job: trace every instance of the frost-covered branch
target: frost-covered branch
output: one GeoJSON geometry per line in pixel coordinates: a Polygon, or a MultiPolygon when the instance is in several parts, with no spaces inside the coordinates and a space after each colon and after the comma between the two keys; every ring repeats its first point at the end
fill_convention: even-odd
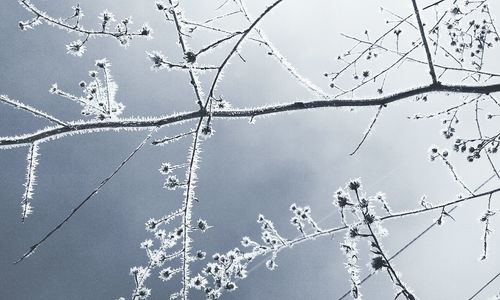
{"type": "Polygon", "coordinates": [[[25,186],[25,190],[23,194],[21,203],[22,211],[22,222],[24,222],[28,215],[32,214],[32,208],[30,200],[33,198],[34,188],[36,184],[36,168],[38,164],[39,148],[38,143],[32,143],[29,151],[27,157],[27,168],[26,181],[24,185],[25,186]]]}
{"type": "Polygon", "coordinates": [[[19,4],[35,16],[31,20],[18,22],[21,30],[31,29],[43,22],[48,24],[70,32],[75,32],[86,37],[84,40],[77,40],[71,43],[66,46],[68,53],[77,56],[82,56],[86,50],[86,44],[90,37],[101,36],[107,36],[115,38],[119,41],[122,46],[128,46],[130,41],[134,37],[145,37],[150,38],[152,31],[148,24],[144,24],[141,29],[134,32],[129,31],[128,26],[132,23],[131,18],[125,18],[116,25],[116,31],[109,30],[110,24],[116,22],[115,15],[107,10],[103,11],[99,17],[101,21],[101,30],[91,29],[87,29],[81,25],[81,20],[84,15],[82,9],[78,4],[72,7],[73,13],[69,18],[55,18],[43,11],[39,9],[29,0],[18,0],[19,4]],[[73,19],[74,24],[67,23],[73,19]]]}
{"type": "MultiPolygon", "coordinates": [[[[316,100],[264,106],[250,109],[232,109],[216,110],[211,113],[213,118],[227,119],[238,118],[249,118],[267,115],[301,110],[325,108],[378,106],[385,105],[411,97],[434,92],[442,92],[472,94],[488,94],[500,91],[500,84],[482,85],[463,85],[432,84],[399,92],[387,96],[368,98],[341,99],[329,100],[316,100]]],[[[198,111],[194,111],[155,118],[146,118],[124,119],[113,121],[81,121],[68,123],[71,127],[50,127],[31,134],[11,137],[4,137],[0,138],[0,148],[9,148],[29,144],[35,141],[55,139],[70,134],[94,132],[109,130],[119,130],[149,128],[159,126],[164,126],[199,118],[202,116],[209,116],[206,112],[198,111]]]]}
{"type": "MultiPolygon", "coordinates": [[[[299,73],[297,69],[292,65],[270,41],[265,35],[262,29],[261,30],[258,26],[253,29],[257,32],[261,40],[261,43],[267,47],[269,51],[268,54],[276,58],[278,61],[290,74],[294,78],[315,95],[328,99],[331,96],[323,91],[309,80],[299,73]]],[[[249,23],[253,23],[251,18],[242,0],[233,0],[238,6],[241,12],[242,12],[249,23]]]]}
{"type": "Polygon", "coordinates": [[[60,120],[48,114],[28,105],[16,100],[12,99],[11,99],[6,95],[0,95],[0,102],[3,102],[16,108],[22,110],[24,110],[34,115],[34,116],[42,118],[47,120],[53,123],[63,126],[68,126],[67,124],[60,120]]]}
{"type": "MultiPolygon", "coordinates": [[[[384,216],[376,216],[371,208],[366,210],[377,202],[387,208],[387,202],[380,200],[383,195],[369,198],[365,197],[359,199],[358,203],[351,201],[350,196],[344,191],[336,192],[334,196],[334,203],[337,207],[348,210],[356,217],[352,223],[329,228],[319,228],[313,218],[309,207],[300,207],[295,204],[291,205],[290,210],[293,215],[290,222],[300,233],[298,237],[292,239],[288,239],[280,235],[274,227],[273,223],[262,215],[259,215],[258,220],[262,230],[262,244],[248,237],[243,237],[242,244],[246,251],[236,248],[223,255],[217,254],[213,257],[215,261],[207,264],[205,270],[206,274],[213,277],[217,284],[207,289],[219,295],[226,289],[226,284],[230,284],[231,290],[236,288],[235,282],[246,277],[251,263],[258,257],[269,257],[266,262],[268,269],[273,270],[277,267],[276,260],[279,253],[283,250],[292,248],[299,244],[312,241],[322,237],[329,237],[338,232],[347,231],[346,236],[350,242],[341,244],[341,249],[352,255],[358,256],[355,243],[351,243],[357,238],[373,238],[374,228],[371,224],[376,224],[377,232],[382,234],[386,231],[380,226],[383,221],[397,220],[407,216],[414,216],[435,211],[440,211],[440,216],[430,227],[436,224],[440,225],[443,214],[451,217],[450,213],[455,209],[457,204],[471,201],[479,198],[491,196],[500,192],[500,187],[464,198],[463,197],[436,205],[413,210],[391,213],[384,216]],[[234,266],[239,272],[221,272],[229,256],[233,258],[230,260],[238,263],[234,266]],[[368,219],[373,230],[366,234],[360,230],[366,225],[368,219]],[[359,212],[359,208],[364,209],[364,213],[359,212]],[[311,224],[307,229],[306,224],[311,224]]],[[[408,299],[415,299],[413,295],[398,278],[397,272],[392,268],[389,275],[395,282],[401,293],[408,299]]],[[[400,250],[390,257],[385,254],[382,260],[374,258],[372,262],[373,269],[389,268],[389,262],[407,247],[400,250]]],[[[357,284],[353,291],[356,297],[361,297],[359,290],[360,280],[355,279],[359,271],[354,271],[352,281],[357,284]]],[[[380,250],[375,254],[382,255],[380,241],[375,248],[380,250]]],[[[359,190],[360,186],[349,184],[354,188],[359,190]]],[[[358,268],[353,264],[347,264],[354,268],[358,268]]],[[[415,240],[414,238],[409,244],[411,245],[415,240]]],[[[429,230],[428,227],[422,234],[429,230]]]]}

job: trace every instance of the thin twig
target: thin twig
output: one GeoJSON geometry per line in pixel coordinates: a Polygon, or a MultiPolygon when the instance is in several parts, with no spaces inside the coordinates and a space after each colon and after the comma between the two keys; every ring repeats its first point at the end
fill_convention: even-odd
{"type": "MultiPolygon", "coordinates": [[[[173,4],[172,0],[169,0],[169,2],[172,7],[171,12],[173,16],[174,21],[177,32],[179,43],[181,46],[184,56],[187,60],[189,51],[186,43],[183,37],[182,29],[180,20],[180,16],[177,11],[175,6],[173,4]]],[[[190,81],[196,96],[197,103],[202,110],[202,93],[201,88],[198,82],[198,79],[191,67],[192,63],[187,61],[189,69],[190,81]]],[[[167,17],[167,11],[165,11],[165,17],[167,17]]],[[[196,55],[195,57],[194,59],[196,59],[196,55]]]]}
{"type": "MultiPolygon", "coordinates": [[[[293,65],[287,61],[287,60],[273,44],[269,40],[264,33],[259,27],[255,27],[254,29],[262,40],[262,44],[266,46],[269,50],[268,54],[269,54],[276,58],[281,65],[300,83],[313,93],[326,99],[330,98],[330,96],[315,85],[309,80],[299,73],[293,65]]],[[[243,13],[248,22],[252,24],[252,20],[242,0],[233,0],[239,7],[243,13]]]]}
{"type": "Polygon", "coordinates": [[[487,287],[495,280],[499,277],[500,277],[500,272],[495,275],[486,283],[473,295],[469,298],[467,299],[470,300],[474,299],[478,295],[487,287]]]}
{"type": "Polygon", "coordinates": [[[49,121],[56,124],[67,127],[68,125],[64,122],[48,114],[28,105],[13,99],[11,99],[6,95],[0,95],[0,101],[19,109],[27,111],[38,117],[40,117],[49,121]]]}
{"type": "Polygon", "coordinates": [[[421,37],[425,50],[427,57],[429,69],[433,84],[437,84],[438,83],[436,74],[435,72],[431,54],[427,41],[420,14],[417,4],[416,0],[411,0],[413,5],[414,11],[417,21],[421,37]]]}
{"type": "Polygon", "coordinates": [[[382,104],[378,109],[373,120],[372,121],[369,127],[365,133],[362,139],[354,150],[354,151],[350,153],[351,156],[355,154],[360,148],[370,133],[374,126],[382,110],[383,106],[382,104]]]}
{"type": "Polygon", "coordinates": [[[128,155],[126,159],[122,161],[114,171],[99,184],[97,188],[92,191],[85,199],[76,206],[64,220],[57,225],[38,242],[31,246],[29,249],[21,258],[14,262],[15,265],[20,262],[29,256],[43,243],[52,235],[60,229],[65,223],[69,221],[72,216],[87,202],[101,190],[121,169],[147,142],[157,130],[157,128],[151,130],[145,139],[128,155]]]}
{"type": "Polygon", "coordinates": [[[194,129],[193,131],[188,132],[176,135],[172,137],[166,137],[162,139],[154,140],[152,143],[152,145],[161,145],[165,144],[174,140],[177,140],[188,135],[195,133],[194,129]]]}

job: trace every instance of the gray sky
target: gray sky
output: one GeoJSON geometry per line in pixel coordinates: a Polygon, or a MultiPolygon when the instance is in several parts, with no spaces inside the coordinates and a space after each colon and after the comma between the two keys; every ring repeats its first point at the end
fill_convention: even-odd
{"type": "MultiPolygon", "coordinates": [[[[355,156],[349,156],[373,117],[375,108],[355,110],[331,109],[291,113],[256,119],[255,125],[243,120],[214,121],[216,135],[203,143],[194,216],[206,219],[213,228],[202,235],[196,234],[194,249],[204,249],[209,255],[238,247],[242,236],[260,237],[257,214],[264,213],[289,239],[298,235],[290,225],[288,208],[291,203],[311,206],[313,214],[323,227],[341,224],[336,209],[332,204],[332,193],[352,178],[361,177],[368,194],[384,191],[394,211],[417,208],[422,195],[435,204],[451,200],[462,192],[442,162],[428,162],[427,150],[432,143],[449,149],[453,145],[441,136],[441,120],[411,121],[405,118],[413,114],[437,111],[462,101],[459,96],[429,95],[429,102],[404,101],[385,110],[368,140],[355,156]]],[[[6,299],[112,299],[129,296],[134,286],[128,268],[146,263],[146,256],[139,243],[149,237],[143,223],[151,217],[160,217],[181,205],[182,192],[162,189],[163,178],[157,171],[162,162],[184,163],[189,145],[189,139],[164,147],[146,147],[61,230],[47,241],[34,255],[18,265],[11,264],[81,201],[137,146],[147,131],[79,135],[41,144],[37,184],[33,201],[34,213],[24,224],[20,224],[20,204],[26,168],[27,147],[0,151],[0,290],[6,299]]],[[[123,116],[158,116],[196,108],[187,73],[175,71],[152,72],[144,51],[160,50],[175,62],[182,59],[172,24],[165,24],[150,2],[112,4],[110,0],[81,4],[85,11],[87,24],[98,24],[97,15],[107,7],[118,17],[132,16],[136,27],[147,21],[154,29],[154,40],[133,40],[129,49],[122,49],[115,40],[91,39],[84,57],[78,58],[66,54],[65,45],[81,37],[44,25],[26,32],[18,30],[18,22],[29,18],[29,14],[14,1],[0,1],[0,91],[67,121],[81,119],[80,106],[50,94],[47,89],[55,82],[66,91],[78,92],[78,84],[94,66],[94,60],[107,57],[112,64],[111,70],[119,87],[117,98],[127,106],[123,116]]],[[[387,28],[385,21],[395,19],[380,11],[380,5],[406,17],[412,10],[410,1],[306,1],[289,0],[283,3],[261,23],[267,35],[297,69],[322,89],[331,92],[322,73],[337,70],[342,64],[335,58],[352,45],[339,32],[362,37],[367,28],[372,39],[387,28]]],[[[486,206],[486,198],[459,207],[454,214],[456,221],[446,220],[443,226],[431,231],[394,262],[402,277],[421,299],[466,299],[498,271],[500,238],[495,230],[500,224],[500,218],[493,218],[489,260],[480,263],[483,226],[478,220],[486,206]]],[[[337,299],[349,286],[344,257],[338,249],[343,233],[330,238],[319,239],[282,252],[277,258],[278,270],[271,272],[262,266],[252,271],[235,292],[224,295],[223,299],[337,299]]],[[[245,43],[241,52],[247,62],[233,58],[218,91],[235,107],[249,107],[271,103],[315,99],[289,75],[260,45],[245,43]]],[[[382,242],[391,255],[437,218],[437,213],[386,222],[390,235],[382,242]]],[[[0,136],[27,133],[49,124],[26,113],[0,103],[0,136]]],[[[385,90],[391,92],[428,82],[426,66],[406,64],[388,75],[385,90]]],[[[464,180],[474,187],[491,175],[485,163],[467,164],[463,156],[452,153],[451,157],[464,180]]],[[[382,272],[362,286],[365,299],[389,299],[393,294],[390,279],[382,272]]],[[[222,1],[185,4],[186,16],[200,21],[217,14],[212,10],[222,1]]],[[[55,16],[67,16],[73,2],[43,0],[35,3],[55,16]]],[[[154,274],[147,285],[153,289],[152,299],[163,299],[180,287],[174,282],[163,286],[154,274]]],[[[215,37],[200,32],[194,34],[191,43],[196,50],[215,37]]],[[[181,133],[195,124],[162,128],[156,137],[181,133]]],[[[490,71],[499,71],[497,45],[486,59],[490,71]]],[[[218,62],[230,48],[224,47],[203,58],[206,63],[218,62]]],[[[468,134],[473,123],[470,112],[463,115],[462,133],[468,134]]],[[[500,289],[500,280],[482,293],[480,299],[495,295],[500,289]]],[[[268,1],[249,2],[249,8],[255,17],[268,1]]],[[[367,273],[368,253],[363,242],[360,265],[367,273]]],[[[400,45],[418,35],[407,25],[400,45]]],[[[365,68],[377,68],[391,59],[382,57],[365,68]]],[[[490,1],[493,16],[500,16],[500,4],[490,1]]],[[[233,17],[225,25],[246,24],[239,18],[233,17]]],[[[376,94],[373,86],[359,95],[376,94]]],[[[202,299],[202,295],[193,291],[192,299],[202,299]]],[[[386,45],[394,47],[394,40],[388,40],[386,45]]],[[[415,55],[424,58],[423,50],[415,55]]]]}

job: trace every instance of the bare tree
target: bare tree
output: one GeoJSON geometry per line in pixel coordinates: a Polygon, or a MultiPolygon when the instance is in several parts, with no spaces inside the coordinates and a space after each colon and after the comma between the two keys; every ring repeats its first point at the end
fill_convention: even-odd
{"type": "MultiPolygon", "coordinates": [[[[167,107],[159,116],[124,117],[126,100],[118,100],[118,85],[112,75],[114,62],[105,58],[96,59],[88,74],[88,79],[79,82],[79,94],[60,84],[51,85],[48,92],[82,106],[83,120],[68,121],[5,95],[0,96],[0,103],[27,112],[51,125],[36,130],[0,138],[0,150],[27,151],[27,167],[23,193],[20,197],[22,222],[28,222],[33,209],[40,152],[42,159],[45,146],[56,140],[79,134],[91,135],[109,131],[144,131],[142,139],[96,187],[46,233],[39,238],[15,263],[23,262],[57,237],[58,232],[120,172],[145,146],[164,146],[160,152],[188,141],[186,161],[169,158],[158,167],[166,190],[180,190],[177,208],[167,212],[158,212],[144,223],[149,236],[140,245],[147,257],[146,264],[129,269],[134,285],[129,299],[165,297],[186,299],[202,295],[208,299],[217,299],[243,285],[250,272],[264,262],[268,269],[276,270],[280,253],[295,246],[342,233],[340,249],[344,255],[350,290],[332,297],[361,299],[364,282],[376,274],[385,275],[394,287],[394,299],[417,299],[419,294],[399,271],[393,260],[445,219],[455,220],[453,213],[461,204],[468,203],[483,207],[480,261],[487,261],[494,218],[498,211],[495,207],[500,178],[496,154],[500,145],[500,133],[496,121],[499,114],[500,103],[496,95],[500,90],[499,75],[495,70],[500,36],[495,26],[492,1],[444,0],[430,2],[407,0],[406,6],[412,12],[404,16],[383,6],[380,13],[387,19],[381,32],[374,36],[369,28],[363,34],[341,33],[348,47],[340,45],[335,49],[324,49],[325,59],[336,60],[338,69],[318,72],[325,81],[315,84],[292,65],[266,35],[265,20],[273,18],[288,1],[272,0],[255,15],[242,0],[215,1],[209,4],[213,11],[203,10],[203,19],[190,18],[183,1],[167,0],[147,4],[165,24],[163,28],[152,28],[147,23],[138,26],[129,18],[118,18],[109,10],[102,11],[97,26],[92,27],[79,4],[74,5],[68,17],[57,17],[45,12],[35,1],[17,0],[29,16],[18,23],[22,31],[46,24],[66,31],[77,39],[65,45],[67,53],[82,58],[103,39],[115,39],[124,47],[136,47],[132,44],[174,30],[179,59],[169,58],[161,50],[146,48],[146,56],[155,74],[160,75],[166,70],[179,71],[192,91],[187,112],[175,112],[167,107]],[[205,248],[202,233],[223,228],[214,228],[201,210],[197,190],[202,146],[209,138],[217,139],[217,123],[226,120],[246,119],[251,123],[266,116],[271,117],[297,111],[331,108],[354,110],[373,107],[374,114],[371,120],[355,119],[368,127],[348,152],[355,157],[364,149],[372,132],[397,103],[414,102],[416,109],[429,110],[425,105],[437,99],[436,94],[445,94],[453,99],[424,113],[413,113],[406,119],[419,121],[440,118],[443,125],[442,134],[453,151],[441,146],[430,146],[428,154],[431,161],[439,161],[462,192],[458,197],[448,193],[448,201],[434,201],[424,196],[412,202],[414,207],[397,210],[392,209],[385,193],[370,193],[359,178],[348,180],[346,186],[331,191],[333,198],[323,200],[333,204],[330,209],[338,214],[335,223],[327,226],[307,205],[291,204],[289,221],[295,236],[280,229],[264,214],[258,215],[261,239],[243,236],[240,247],[216,250],[205,248]],[[232,80],[228,66],[237,60],[250,65],[255,57],[245,58],[245,45],[256,45],[261,55],[271,57],[289,78],[312,96],[303,100],[287,100],[277,104],[256,105],[237,106],[234,99],[224,96],[222,82],[232,80]],[[387,250],[383,244],[389,231],[384,226],[390,220],[401,221],[423,214],[432,214],[433,221],[424,231],[413,237],[400,249],[387,250]],[[159,279],[168,287],[167,291],[151,291],[150,282],[159,279]],[[461,177],[466,168],[484,176],[468,180],[461,177]],[[417,70],[424,74],[426,82],[418,85],[411,74],[417,70]],[[365,270],[360,263],[368,257],[369,267],[365,270]],[[398,86],[401,80],[411,87],[405,89],[398,86]],[[369,247],[358,246],[364,239],[369,247]]],[[[500,275],[495,275],[481,287],[470,286],[470,299],[474,299],[500,275]]],[[[284,22],[304,22],[305,16],[282,16],[284,22]]],[[[320,28],[321,35],[328,36],[330,28],[320,28]]],[[[395,136],[392,147],[399,147],[395,136]]],[[[363,293],[371,299],[369,290],[363,293]]],[[[440,182],[449,179],[437,177],[440,182]]]]}

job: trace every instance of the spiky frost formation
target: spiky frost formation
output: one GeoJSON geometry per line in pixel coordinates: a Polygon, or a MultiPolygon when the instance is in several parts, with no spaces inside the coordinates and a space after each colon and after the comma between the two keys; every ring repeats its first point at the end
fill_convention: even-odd
{"type": "Polygon", "coordinates": [[[193,202],[195,198],[195,192],[194,190],[196,186],[198,165],[200,157],[199,156],[200,151],[199,132],[193,138],[193,142],[188,153],[188,163],[189,165],[186,169],[186,189],[184,193],[184,200],[182,208],[183,213],[182,216],[182,224],[183,232],[182,241],[183,249],[181,258],[182,270],[182,288],[181,295],[183,299],[187,299],[190,286],[190,264],[191,258],[190,256],[192,239],[190,235],[192,231],[192,214],[193,202]]]}
{"type": "Polygon", "coordinates": [[[27,168],[26,181],[24,185],[25,186],[25,190],[23,194],[21,203],[22,213],[22,221],[24,222],[27,216],[31,214],[33,209],[32,208],[30,200],[32,199],[34,191],[34,187],[36,184],[36,168],[38,164],[38,158],[39,154],[38,151],[39,149],[38,144],[34,143],[31,146],[27,156],[27,168]]]}

